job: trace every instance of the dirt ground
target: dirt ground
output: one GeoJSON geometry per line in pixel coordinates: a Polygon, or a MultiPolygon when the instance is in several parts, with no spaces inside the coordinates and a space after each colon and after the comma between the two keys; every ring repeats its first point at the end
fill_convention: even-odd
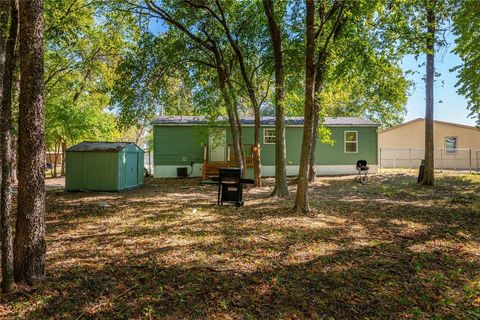
{"type": "Polygon", "coordinates": [[[283,200],[267,198],[273,186],[273,179],[266,179],[262,188],[247,190],[244,194],[246,205],[239,210],[230,205],[216,206],[216,185],[200,185],[197,179],[180,180],[150,179],[143,188],[123,193],[67,193],[60,190],[47,190],[48,278],[33,291],[3,296],[0,306],[0,319],[327,319],[480,319],[480,175],[440,176],[435,187],[417,186],[414,176],[400,173],[373,176],[366,185],[355,184],[352,177],[322,178],[311,187],[312,214],[302,215],[287,212],[293,206],[293,197],[283,200]]]}
{"type": "MultiPolygon", "coordinates": [[[[45,188],[47,191],[54,190],[63,190],[65,186],[65,178],[63,177],[59,177],[55,178],[46,178],[45,181],[45,188]]],[[[18,192],[17,191],[17,184],[14,184],[13,189],[14,193],[18,192]]]]}

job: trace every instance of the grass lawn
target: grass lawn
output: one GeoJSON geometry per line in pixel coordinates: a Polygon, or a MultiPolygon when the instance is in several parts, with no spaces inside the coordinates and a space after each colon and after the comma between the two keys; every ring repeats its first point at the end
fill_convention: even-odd
{"type": "Polygon", "coordinates": [[[311,189],[312,214],[305,216],[286,212],[294,201],[267,198],[273,183],[272,179],[265,180],[266,187],[245,191],[245,207],[238,209],[230,205],[216,207],[216,186],[199,184],[199,180],[149,180],[146,187],[129,192],[112,194],[47,192],[48,276],[33,292],[1,297],[0,318],[55,319],[355,319],[480,319],[480,175],[455,175],[439,177],[434,188],[418,186],[413,175],[398,173],[374,176],[365,186],[353,182],[353,177],[321,178],[311,189]]]}

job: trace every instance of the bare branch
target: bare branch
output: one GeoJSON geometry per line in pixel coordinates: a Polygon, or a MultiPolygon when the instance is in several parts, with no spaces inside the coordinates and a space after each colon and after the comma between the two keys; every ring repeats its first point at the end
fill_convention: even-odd
{"type": "Polygon", "coordinates": [[[209,50],[213,50],[211,45],[208,42],[192,33],[189,29],[177,20],[170,15],[163,9],[151,0],[146,0],[145,2],[150,10],[154,12],[159,15],[159,17],[168,23],[184,33],[188,36],[194,41],[202,45],[209,50]]]}

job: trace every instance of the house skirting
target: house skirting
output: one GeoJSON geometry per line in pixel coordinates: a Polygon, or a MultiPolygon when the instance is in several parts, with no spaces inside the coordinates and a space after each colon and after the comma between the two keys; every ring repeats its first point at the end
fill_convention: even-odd
{"type": "MultiPolygon", "coordinates": [[[[202,177],[203,163],[194,163],[193,168],[188,165],[158,165],[154,166],[154,178],[173,178],[177,177],[177,168],[182,167],[187,167],[189,173],[193,172],[188,176],[193,177],[202,177]]],[[[355,165],[317,165],[317,176],[339,175],[350,174],[356,174],[357,172],[355,165]]],[[[262,168],[262,176],[267,177],[273,177],[275,174],[275,166],[264,166],[262,168]]],[[[286,167],[288,176],[295,176],[298,174],[299,166],[297,165],[293,166],[291,165],[286,167]]],[[[369,173],[377,173],[378,165],[369,165],[370,169],[369,173]]]]}

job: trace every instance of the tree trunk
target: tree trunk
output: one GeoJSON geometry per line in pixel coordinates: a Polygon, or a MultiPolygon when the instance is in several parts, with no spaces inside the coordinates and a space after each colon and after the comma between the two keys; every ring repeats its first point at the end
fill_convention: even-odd
{"type": "Polygon", "coordinates": [[[139,129],[138,127],[138,130],[136,130],[135,142],[138,146],[140,143],[140,141],[143,135],[144,129],[145,131],[145,126],[143,125],[141,125],[139,129]]]}
{"type": "Polygon", "coordinates": [[[320,114],[318,113],[320,112],[317,100],[315,103],[314,112],[314,116],[312,132],[312,142],[310,155],[309,160],[309,166],[308,181],[309,183],[313,183],[315,182],[317,173],[316,168],[316,147],[318,140],[318,130],[320,114]]]}
{"type": "MultiPolygon", "coordinates": [[[[12,157],[12,164],[11,179],[13,184],[17,184],[17,168],[18,148],[18,137],[15,136],[14,131],[10,134],[12,135],[10,141],[12,153],[11,155],[12,157]]],[[[17,61],[18,59],[18,55],[16,59],[17,61]]]]}
{"type": "MultiPolygon", "coordinates": [[[[153,11],[157,15],[164,21],[170,25],[183,33],[204,49],[212,52],[215,58],[215,65],[213,66],[216,70],[219,82],[220,91],[224,100],[227,111],[228,118],[232,134],[232,138],[236,157],[237,166],[241,168],[245,176],[246,173],[246,168],[242,142],[241,130],[241,126],[238,115],[237,105],[233,103],[229,92],[231,85],[229,75],[225,66],[219,44],[206,30],[202,30],[208,39],[203,39],[197,35],[191,32],[181,23],[173,18],[159,5],[155,4],[148,0],[145,4],[146,4],[149,10],[153,11]]],[[[209,62],[205,64],[212,66],[209,62]]],[[[216,5],[221,5],[218,1],[216,5]]],[[[224,30],[229,34],[228,33],[228,29],[224,30]]],[[[231,37],[229,41],[233,40],[231,37]]]]}
{"type": "Polygon", "coordinates": [[[6,40],[8,24],[9,12],[9,0],[1,0],[0,3],[0,101],[2,100],[3,84],[4,71],[6,44],[6,40]]]}
{"type": "MultiPolygon", "coordinates": [[[[235,91],[233,87],[232,83],[228,77],[226,77],[225,80],[227,87],[230,90],[225,92],[228,94],[227,100],[230,105],[231,112],[233,115],[233,121],[235,124],[236,129],[235,130],[235,134],[238,135],[238,143],[240,147],[238,152],[242,154],[242,158],[237,162],[242,164],[243,171],[243,177],[246,177],[248,168],[247,164],[247,160],[245,157],[245,151],[243,147],[243,142],[242,125],[240,119],[240,115],[238,112],[238,103],[236,99],[232,99],[229,93],[230,92],[234,93],[235,91]]],[[[232,141],[233,139],[233,131],[232,134],[232,141]]],[[[236,155],[236,151],[234,150],[234,151],[236,155]]],[[[226,75],[225,71],[223,71],[225,74],[226,75]]],[[[228,114],[228,109],[227,112],[228,114]]]]}
{"type": "Polygon", "coordinates": [[[61,141],[59,140],[57,141],[56,141],[54,146],[53,163],[53,172],[52,177],[55,178],[57,177],[57,168],[58,156],[60,152],[61,141]]]}
{"type": "MultiPolygon", "coordinates": [[[[260,135],[261,121],[260,114],[259,105],[253,84],[247,72],[244,60],[243,55],[236,41],[234,41],[229,32],[226,28],[227,35],[239,61],[240,70],[245,84],[247,88],[249,99],[254,112],[254,145],[252,149],[254,178],[254,187],[261,187],[261,161],[260,156],[261,152],[260,145],[260,135]]],[[[245,165],[245,171],[247,168],[245,165]]]]}
{"type": "Polygon", "coordinates": [[[315,80],[314,57],[315,48],[314,43],[314,21],[315,9],[314,0],[306,0],[306,40],[305,85],[304,127],[303,130],[303,136],[298,177],[297,190],[295,204],[293,210],[294,211],[302,213],[307,213],[310,209],[307,196],[308,192],[308,168],[312,142],[314,107],[314,88],[315,80]]]}
{"type": "Polygon", "coordinates": [[[3,178],[1,182],[0,213],[1,229],[0,233],[2,266],[2,280],[1,287],[3,292],[11,292],[14,286],[13,263],[13,237],[11,221],[12,211],[12,164],[13,153],[11,139],[12,141],[12,91],[14,79],[13,78],[16,61],[15,48],[17,39],[18,23],[18,4],[17,0],[11,0],[10,5],[10,26],[6,45],[3,86],[3,93],[1,103],[0,144],[2,147],[1,158],[2,166],[1,170],[3,178]]]}
{"type": "Polygon", "coordinates": [[[61,166],[61,176],[65,176],[65,158],[67,146],[67,143],[64,141],[62,141],[62,145],[61,150],[62,148],[61,166]]]}
{"type": "Polygon", "coordinates": [[[244,173],[246,169],[243,148],[241,141],[241,132],[239,120],[235,112],[234,108],[236,108],[233,103],[230,95],[227,83],[227,76],[225,71],[222,66],[218,66],[217,69],[219,84],[223,99],[225,103],[228,118],[232,135],[232,140],[236,163],[237,168],[238,166],[244,173]]]}
{"type": "MultiPolygon", "coordinates": [[[[254,180],[254,187],[261,187],[261,162],[260,155],[261,151],[260,146],[260,124],[261,120],[258,100],[256,94],[253,82],[253,76],[249,76],[242,51],[239,45],[238,40],[234,39],[222,12],[219,18],[229,42],[238,60],[240,71],[247,90],[249,99],[254,112],[254,147],[252,148],[253,158],[254,180]]],[[[217,7],[221,7],[221,2],[217,1],[216,2],[217,7]]]]}
{"type": "MultiPolygon", "coordinates": [[[[323,88],[326,71],[327,59],[329,54],[327,49],[331,41],[334,41],[339,35],[346,21],[343,16],[343,12],[346,1],[343,1],[339,7],[337,8],[338,12],[333,26],[325,40],[324,44],[319,53],[315,71],[314,106],[314,122],[312,130],[312,143],[311,152],[309,158],[309,182],[315,182],[317,173],[316,170],[316,156],[315,154],[318,141],[318,128],[320,120],[321,102],[320,98],[323,88]]],[[[320,25],[325,26],[326,21],[332,18],[326,11],[326,2],[321,2],[319,5],[320,25]]],[[[324,30],[319,30],[321,34],[324,30]]]]}
{"type": "Polygon", "coordinates": [[[85,74],[80,87],[75,93],[73,98],[73,102],[75,105],[78,101],[80,97],[86,86],[86,85],[91,73],[91,69],[89,68],[88,68],[86,73],[85,74]]]}
{"type": "Polygon", "coordinates": [[[428,25],[427,30],[427,46],[426,69],[426,106],[425,129],[425,169],[423,178],[421,182],[424,185],[434,185],[434,151],[433,126],[434,122],[433,118],[434,104],[434,75],[435,71],[434,64],[435,44],[434,46],[436,29],[435,8],[435,0],[427,2],[427,21],[428,25]]]}
{"type": "Polygon", "coordinates": [[[275,141],[275,186],[271,195],[278,197],[285,197],[289,195],[286,170],[286,154],[285,131],[285,111],[284,107],[285,93],[285,81],[281,30],[276,22],[275,17],[273,0],[263,0],[263,6],[267,18],[274,56],[275,68],[275,141]]]}
{"type": "Polygon", "coordinates": [[[261,129],[260,122],[261,122],[259,106],[255,98],[255,102],[251,104],[256,103],[256,107],[254,109],[254,145],[252,149],[253,158],[254,180],[254,187],[262,187],[261,180],[261,159],[260,136],[260,127],[261,129]]]}
{"type": "MultiPolygon", "coordinates": [[[[0,3],[0,108],[2,99],[4,70],[5,58],[7,28],[8,28],[9,9],[8,0],[1,0],[0,3]]],[[[1,169],[0,172],[0,183],[1,185],[2,178],[1,169]]],[[[0,169],[2,164],[1,157],[0,158],[0,169]]],[[[1,146],[0,144],[0,155],[1,153],[1,146]]],[[[0,123],[2,121],[0,117],[0,123]]],[[[0,193],[1,195],[1,190],[0,193]]]]}
{"type": "Polygon", "coordinates": [[[309,172],[308,179],[310,183],[315,182],[317,173],[316,170],[316,148],[318,141],[318,128],[320,120],[321,103],[320,96],[322,92],[323,88],[323,84],[326,70],[325,69],[326,64],[327,56],[326,52],[321,52],[319,57],[317,66],[315,74],[314,97],[314,121],[312,131],[312,143],[309,161],[309,172]]]}
{"type": "Polygon", "coordinates": [[[45,164],[44,115],[44,76],[43,53],[43,0],[32,0],[30,1],[20,1],[20,84],[19,115],[18,202],[14,255],[14,271],[15,281],[31,285],[37,280],[43,279],[45,275],[45,254],[46,250],[45,235],[45,180],[43,172],[45,164]]]}

